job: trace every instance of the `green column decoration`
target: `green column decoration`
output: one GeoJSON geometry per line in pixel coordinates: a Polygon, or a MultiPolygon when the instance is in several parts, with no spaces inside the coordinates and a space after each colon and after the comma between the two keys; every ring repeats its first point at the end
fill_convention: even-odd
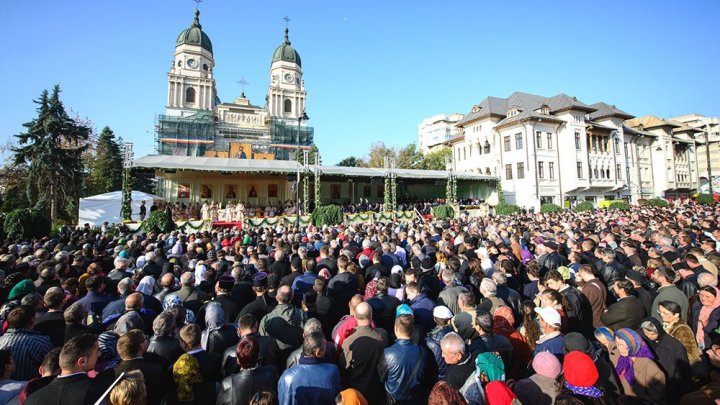
{"type": "Polygon", "coordinates": [[[130,182],[130,168],[126,167],[123,171],[122,186],[122,194],[121,213],[121,217],[126,221],[130,221],[132,212],[131,209],[131,204],[132,198],[130,182]]]}
{"type": "Polygon", "coordinates": [[[457,203],[457,177],[453,174],[451,177],[451,187],[452,193],[451,204],[453,204],[453,205],[457,203]]]}
{"type": "Polygon", "coordinates": [[[303,190],[303,213],[307,214],[309,211],[309,183],[310,177],[307,171],[304,173],[303,190]]]}
{"type": "Polygon", "coordinates": [[[314,175],[314,186],[315,202],[315,206],[316,208],[322,206],[321,199],[320,175],[320,170],[316,168],[314,175]]]}
{"type": "Polygon", "coordinates": [[[396,179],[394,175],[392,175],[390,180],[391,186],[391,211],[393,211],[394,212],[397,208],[397,186],[396,179]]]}
{"type": "Polygon", "coordinates": [[[498,180],[496,182],[496,189],[498,197],[498,205],[502,205],[505,204],[504,196],[502,187],[501,182],[502,181],[498,180]]]}
{"type": "Polygon", "coordinates": [[[386,212],[391,210],[391,205],[390,184],[390,179],[386,177],[384,181],[384,207],[383,207],[386,212]]]}

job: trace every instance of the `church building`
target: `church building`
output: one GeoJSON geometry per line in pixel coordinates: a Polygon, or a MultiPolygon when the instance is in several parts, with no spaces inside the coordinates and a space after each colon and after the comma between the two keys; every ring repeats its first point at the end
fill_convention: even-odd
{"type": "Polygon", "coordinates": [[[155,123],[156,135],[156,152],[162,155],[280,160],[293,159],[296,148],[309,149],[313,145],[314,133],[313,128],[306,125],[305,113],[307,94],[304,82],[300,55],[291,45],[287,28],[282,42],[273,52],[269,73],[269,85],[264,106],[252,105],[244,93],[231,102],[222,102],[217,95],[214,72],[215,64],[212,42],[200,23],[199,10],[195,10],[195,17],[191,26],[178,34],[168,77],[167,101],[164,114],[158,116],[155,123]]]}

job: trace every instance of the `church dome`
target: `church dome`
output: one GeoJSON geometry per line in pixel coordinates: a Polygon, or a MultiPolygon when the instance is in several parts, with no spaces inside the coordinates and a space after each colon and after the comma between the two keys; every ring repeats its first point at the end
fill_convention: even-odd
{"type": "Polygon", "coordinates": [[[278,47],[276,49],[273,55],[272,62],[273,63],[277,61],[285,61],[295,63],[299,66],[302,67],[300,55],[298,53],[291,45],[288,35],[288,28],[285,28],[285,35],[284,42],[278,47]]]}
{"type": "Polygon", "coordinates": [[[181,32],[177,38],[176,43],[176,47],[180,46],[184,44],[191,45],[200,46],[208,51],[212,54],[212,44],[206,33],[202,31],[202,28],[199,22],[199,16],[200,12],[196,8],[195,14],[195,18],[192,26],[181,32]]]}

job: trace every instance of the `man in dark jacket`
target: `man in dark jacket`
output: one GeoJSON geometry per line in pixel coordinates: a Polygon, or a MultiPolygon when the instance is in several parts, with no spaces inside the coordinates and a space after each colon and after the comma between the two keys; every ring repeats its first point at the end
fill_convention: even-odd
{"type": "Polygon", "coordinates": [[[235,354],[233,358],[236,362],[238,371],[230,375],[223,379],[220,392],[216,404],[221,405],[244,405],[250,403],[253,397],[257,392],[266,391],[275,394],[278,380],[277,369],[274,365],[269,365],[263,366],[259,364],[260,343],[256,337],[249,336],[244,338],[234,347],[228,348],[233,350],[235,354]]]}
{"type": "Polygon", "coordinates": [[[100,350],[96,335],[84,334],[71,339],[64,345],[60,355],[61,374],[57,377],[51,383],[30,395],[25,402],[26,405],[68,404],[91,405],[97,401],[108,387],[110,382],[100,379],[90,379],[86,373],[93,370],[100,354],[100,350]]]}
{"type": "Polygon", "coordinates": [[[412,315],[399,315],[395,321],[394,332],[397,338],[396,343],[385,349],[380,361],[379,368],[380,379],[384,382],[386,394],[394,399],[394,403],[401,404],[419,404],[426,393],[421,392],[422,382],[427,375],[427,371],[425,367],[427,353],[424,349],[411,341],[414,320],[412,315]]]}
{"type": "Polygon", "coordinates": [[[195,313],[199,313],[198,312],[203,303],[209,300],[209,295],[200,289],[195,287],[196,280],[194,274],[191,272],[186,272],[181,275],[180,280],[181,288],[177,292],[171,293],[178,296],[182,300],[183,304],[186,308],[191,310],[195,313]]]}
{"type": "Polygon", "coordinates": [[[300,359],[299,364],[286,370],[279,379],[278,388],[278,398],[280,404],[318,404],[333,403],[342,389],[342,384],[338,368],[335,364],[321,363],[326,346],[326,340],[321,332],[315,332],[306,337],[303,346],[303,355],[300,359]]]}
{"type": "Polygon", "coordinates": [[[147,346],[145,334],[141,330],[136,329],[129,331],[120,338],[117,343],[117,350],[119,355],[122,360],[114,369],[115,378],[119,377],[122,372],[127,372],[135,370],[143,372],[146,389],[148,395],[147,400],[149,405],[160,404],[165,395],[172,387],[169,375],[161,364],[155,363],[143,358],[147,346]]]}
{"type": "Polygon", "coordinates": [[[542,262],[539,258],[537,263],[540,264],[541,269],[540,271],[541,277],[545,275],[548,271],[557,270],[561,266],[567,266],[568,262],[567,258],[559,254],[557,251],[559,247],[558,244],[552,241],[547,241],[543,243],[545,253],[548,253],[542,258],[542,262]]]}
{"type": "MultiPolygon", "coordinates": [[[[609,289],[611,288],[613,283],[620,279],[625,277],[626,269],[616,259],[616,252],[612,249],[601,249],[602,254],[601,257],[604,265],[600,270],[600,278],[609,289]]],[[[608,293],[608,299],[611,300],[611,295],[608,293]]],[[[609,305],[612,302],[608,302],[609,305]]]]}
{"type": "MultiPolygon", "coordinates": [[[[246,314],[239,317],[237,332],[241,340],[245,338],[252,338],[256,339],[259,345],[259,352],[257,362],[260,366],[272,365],[278,367],[278,347],[275,339],[269,336],[261,336],[258,332],[258,322],[252,314],[246,314]]],[[[231,346],[224,351],[222,362],[222,373],[224,377],[240,372],[240,368],[237,362],[236,355],[236,346],[231,346]]]]}
{"type": "Polygon", "coordinates": [[[605,313],[601,314],[601,320],[604,325],[613,330],[616,331],[622,328],[630,328],[634,330],[640,326],[640,323],[645,316],[645,312],[643,306],[634,294],[634,288],[631,282],[627,280],[620,280],[615,283],[613,287],[615,293],[618,298],[617,302],[609,306],[605,313]]]}

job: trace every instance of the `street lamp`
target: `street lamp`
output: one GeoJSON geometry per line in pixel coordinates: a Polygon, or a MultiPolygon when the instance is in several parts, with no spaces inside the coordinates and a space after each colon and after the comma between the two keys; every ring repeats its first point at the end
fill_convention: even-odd
{"type": "MultiPolygon", "coordinates": [[[[297,170],[296,185],[296,228],[300,229],[299,228],[300,224],[300,198],[299,194],[300,188],[300,165],[297,161],[298,166],[297,170]]],[[[310,119],[304,110],[302,114],[298,116],[298,127],[296,149],[296,158],[299,157],[300,145],[299,141],[300,137],[301,125],[302,121],[306,121],[310,119]]]]}

